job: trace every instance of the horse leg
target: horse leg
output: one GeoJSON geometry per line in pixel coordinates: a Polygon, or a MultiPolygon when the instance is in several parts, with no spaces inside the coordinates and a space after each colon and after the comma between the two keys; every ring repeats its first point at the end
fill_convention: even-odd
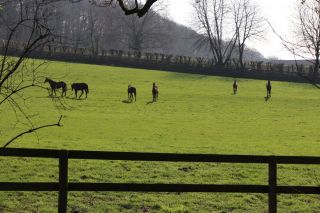
{"type": "Polygon", "coordinates": [[[83,90],[81,90],[81,95],[79,96],[79,100],[83,94],[83,90]]]}
{"type": "Polygon", "coordinates": [[[77,90],[75,88],[75,95],[77,99],[77,90]]]}

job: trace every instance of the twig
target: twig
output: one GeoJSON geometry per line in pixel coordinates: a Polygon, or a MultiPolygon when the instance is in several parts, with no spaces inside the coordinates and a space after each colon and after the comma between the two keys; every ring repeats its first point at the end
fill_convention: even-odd
{"type": "Polygon", "coordinates": [[[61,122],[62,116],[63,115],[61,115],[57,123],[45,125],[33,128],[30,129],[17,135],[6,143],[2,148],[4,149],[5,148],[15,140],[20,137],[26,134],[31,133],[43,128],[51,127],[56,126],[60,127],[62,126],[60,122],[61,122]]]}

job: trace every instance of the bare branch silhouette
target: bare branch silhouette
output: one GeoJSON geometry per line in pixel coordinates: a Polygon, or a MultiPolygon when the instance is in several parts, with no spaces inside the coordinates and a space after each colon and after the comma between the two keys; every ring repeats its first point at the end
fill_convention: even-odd
{"type": "Polygon", "coordinates": [[[60,127],[62,126],[60,122],[61,122],[62,116],[63,115],[61,115],[57,123],[51,124],[49,124],[33,128],[30,129],[17,135],[7,142],[2,148],[6,148],[9,145],[14,141],[20,137],[26,134],[29,134],[34,132],[40,129],[45,128],[56,126],[60,127]]]}

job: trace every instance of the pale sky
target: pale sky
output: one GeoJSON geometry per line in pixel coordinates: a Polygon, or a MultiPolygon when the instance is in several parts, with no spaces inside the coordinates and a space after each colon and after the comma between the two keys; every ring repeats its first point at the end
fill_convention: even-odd
{"type": "MultiPolygon", "coordinates": [[[[269,20],[269,21],[280,35],[290,37],[293,27],[291,23],[293,18],[292,17],[294,13],[294,9],[297,3],[297,0],[252,0],[258,5],[261,12],[261,16],[269,20]]],[[[293,59],[292,55],[284,49],[279,38],[272,32],[270,28],[266,24],[267,30],[265,36],[265,40],[256,41],[248,43],[248,46],[256,49],[266,57],[270,57],[274,56],[280,59],[293,59]]],[[[193,20],[193,9],[191,5],[192,0],[161,0],[164,1],[168,1],[169,7],[168,14],[170,18],[179,23],[188,26],[192,28],[194,23],[193,20]]]]}

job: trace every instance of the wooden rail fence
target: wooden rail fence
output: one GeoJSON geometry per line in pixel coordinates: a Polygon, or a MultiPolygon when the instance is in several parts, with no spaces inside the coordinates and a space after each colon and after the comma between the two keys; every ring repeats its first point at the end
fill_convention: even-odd
{"type": "Polygon", "coordinates": [[[5,149],[0,149],[0,156],[43,158],[54,158],[59,159],[59,183],[49,182],[0,182],[0,191],[58,191],[58,213],[65,213],[67,209],[68,191],[121,191],[144,192],[214,192],[237,193],[268,193],[269,211],[271,213],[277,212],[277,194],[320,194],[320,186],[281,186],[277,185],[277,164],[320,164],[320,157],[284,156],[269,156],[247,155],[225,155],[203,154],[179,154],[157,153],[116,152],[89,151],[67,150],[33,149],[7,148],[5,149]],[[141,161],[197,162],[243,163],[268,164],[269,171],[268,174],[269,181],[268,185],[245,185],[189,184],[145,184],[123,183],[78,183],[68,182],[68,159],[112,160],[141,161]]]}

